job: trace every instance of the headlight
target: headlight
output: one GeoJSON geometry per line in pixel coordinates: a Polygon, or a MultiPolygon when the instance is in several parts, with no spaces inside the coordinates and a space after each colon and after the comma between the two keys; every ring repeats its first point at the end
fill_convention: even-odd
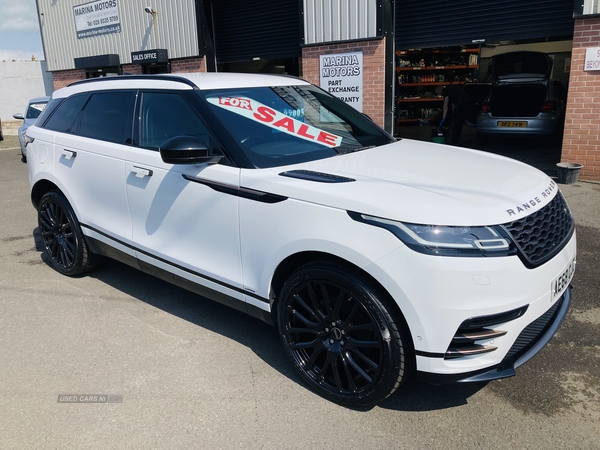
{"type": "Polygon", "coordinates": [[[383,228],[391,232],[409,247],[418,252],[443,256],[503,256],[517,252],[506,233],[500,226],[479,226],[475,227],[463,226],[448,226],[415,224],[400,222],[358,213],[349,212],[350,217],[358,221],[383,228]]]}

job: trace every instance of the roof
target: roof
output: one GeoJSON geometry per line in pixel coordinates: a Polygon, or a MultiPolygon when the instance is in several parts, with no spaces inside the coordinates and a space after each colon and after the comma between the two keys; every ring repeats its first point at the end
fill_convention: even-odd
{"type": "Polygon", "coordinates": [[[308,85],[309,83],[299,78],[285,75],[236,73],[212,73],[185,73],[154,75],[127,75],[112,77],[97,78],[78,81],[54,92],[53,98],[63,98],[81,92],[85,92],[93,90],[124,89],[170,89],[187,90],[198,89],[202,90],[211,89],[282,86],[297,85],[308,85]]]}
{"type": "Polygon", "coordinates": [[[35,103],[48,102],[50,98],[49,96],[45,96],[41,97],[38,97],[30,99],[28,103],[35,103]]]}

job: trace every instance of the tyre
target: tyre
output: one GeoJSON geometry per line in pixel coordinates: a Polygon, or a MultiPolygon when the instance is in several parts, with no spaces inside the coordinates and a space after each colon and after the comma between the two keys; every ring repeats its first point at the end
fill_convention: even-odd
{"type": "Polygon", "coordinates": [[[402,319],[386,293],[376,284],[358,271],[326,262],[306,264],[291,275],[282,288],[277,313],[279,331],[286,353],[302,377],[312,389],[324,397],[341,405],[353,407],[370,407],[392,394],[409,375],[412,357],[408,352],[410,337],[402,319]]]}
{"type": "Polygon", "coordinates": [[[96,262],[96,255],[90,252],[73,210],[64,195],[56,191],[50,191],[41,198],[38,208],[38,223],[44,247],[45,254],[53,267],[59,272],[68,276],[78,276],[92,269],[96,262]]]}

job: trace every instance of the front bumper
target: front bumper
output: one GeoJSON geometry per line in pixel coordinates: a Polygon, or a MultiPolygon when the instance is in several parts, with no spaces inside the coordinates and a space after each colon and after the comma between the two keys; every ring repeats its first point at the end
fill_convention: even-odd
{"type": "MultiPolygon", "coordinates": [[[[563,304],[568,307],[570,292],[553,299],[553,286],[558,277],[575,264],[577,235],[573,234],[564,248],[551,259],[540,266],[528,270],[517,256],[478,258],[437,257],[420,254],[408,249],[399,249],[382,258],[369,268],[374,277],[379,280],[396,301],[405,318],[410,331],[415,351],[416,370],[424,374],[456,381],[473,377],[485,373],[514,368],[526,361],[522,355],[530,349],[517,348],[531,326],[555,307],[562,311],[563,304]],[[451,358],[447,353],[454,348],[456,339],[460,337],[463,322],[473,319],[506,314],[515,310],[525,311],[517,318],[507,318],[482,326],[481,331],[493,331],[499,334],[474,340],[474,347],[481,346],[491,349],[487,352],[451,358]]],[[[490,378],[502,376],[497,373],[490,378]]],[[[505,376],[511,376],[510,369],[505,376]]]]}
{"type": "Polygon", "coordinates": [[[539,318],[526,327],[520,334],[504,359],[496,366],[468,373],[452,374],[441,374],[418,371],[416,375],[418,380],[434,384],[483,382],[515,376],[515,369],[533,358],[550,340],[556,334],[566,315],[570,306],[571,298],[571,287],[569,287],[555,305],[539,318]]]}

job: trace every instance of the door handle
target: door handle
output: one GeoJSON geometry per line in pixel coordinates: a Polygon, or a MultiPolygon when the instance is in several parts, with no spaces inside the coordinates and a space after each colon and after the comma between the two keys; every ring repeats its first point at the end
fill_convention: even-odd
{"type": "Polygon", "coordinates": [[[132,166],[131,172],[135,173],[135,177],[142,178],[146,176],[150,176],[149,177],[153,175],[153,171],[151,170],[136,166],[132,166]]]}
{"type": "Polygon", "coordinates": [[[62,151],[62,155],[66,158],[64,159],[71,160],[69,159],[74,158],[77,156],[77,152],[71,150],[63,149],[62,151]]]}

